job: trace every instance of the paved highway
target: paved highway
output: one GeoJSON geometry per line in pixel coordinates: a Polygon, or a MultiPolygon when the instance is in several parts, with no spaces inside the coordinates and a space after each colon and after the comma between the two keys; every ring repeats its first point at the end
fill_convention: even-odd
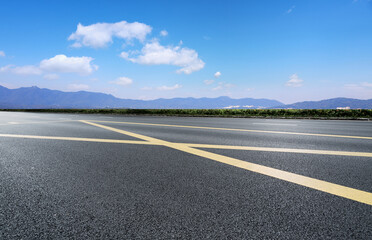
{"type": "Polygon", "coordinates": [[[372,239],[372,122],[360,121],[271,120],[257,119],[152,117],[70,114],[49,114],[0,112],[0,239],[206,239],[372,239]]]}

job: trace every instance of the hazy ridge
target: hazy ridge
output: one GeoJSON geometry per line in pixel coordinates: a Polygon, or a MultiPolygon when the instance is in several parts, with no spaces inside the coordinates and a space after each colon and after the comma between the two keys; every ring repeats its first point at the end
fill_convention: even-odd
{"type": "Polygon", "coordinates": [[[318,101],[308,101],[291,104],[286,105],[276,100],[266,99],[255,99],[251,98],[233,99],[228,97],[206,98],[182,98],[147,100],[138,100],[117,98],[109,94],[83,91],[75,92],[66,92],[55,90],[43,89],[36,87],[26,87],[15,89],[10,89],[0,86],[0,108],[14,109],[17,108],[21,109],[42,108],[121,108],[166,109],[211,109],[234,108],[244,109],[271,108],[315,109],[334,109],[338,107],[349,107],[352,109],[372,109],[372,99],[367,100],[363,100],[347,98],[336,98],[318,101]]]}

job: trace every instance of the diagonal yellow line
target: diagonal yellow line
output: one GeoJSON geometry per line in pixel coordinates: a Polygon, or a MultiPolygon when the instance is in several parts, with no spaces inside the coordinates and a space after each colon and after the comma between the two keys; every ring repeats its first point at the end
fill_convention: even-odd
{"type": "Polygon", "coordinates": [[[231,131],[250,132],[261,133],[282,134],[294,135],[313,136],[327,137],[346,138],[363,139],[367,139],[372,140],[372,137],[359,136],[339,135],[325,134],[307,133],[295,132],[273,131],[261,130],[241,129],[227,128],[207,127],[197,126],[179,125],[157,124],[148,123],[126,122],[107,121],[89,120],[93,122],[112,123],[124,124],[141,125],[155,126],[168,127],[184,128],[203,129],[214,130],[231,131]]]}
{"type": "Polygon", "coordinates": [[[372,193],[336,184],[297,174],[260,165],[217,154],[216,154],[201,150],[192,148],[184,144],[175,143],[169,142],[130,132],[86,121],[82,121],[82,122],[105,129],[135,137],[148,141],[163,145],[175,149],[198,156],[206,158],[229,165],[279,179],[289,182],[335,195],[356,201],[370,205],[372,205],[372,193]]]}
{"type": "MultiPolygon", "coordinates": [[[[203,144],[183,143],[177,143],[185,146],[193,148],[199,148],[222,149],[241,150],[256,151],[279,152],[291,153],[312,154],[331,155],[342,156],[365,157],[372,157],[372,153],[366,152],[355,152],[337,151],[319,150],[301,149],[279,148],[260,147],[242,146],[220,145],[203,144]]],[[[70,137],[50,136],[25,135],[13,134],[0,134],[0,137],[2,137],[32,139],[58,140],[71,141],[99,142],[104,143],[116,143],[131,144],[154,145],[165,145],[161,141],[155,142],[152,138],[147,141],[141,141],[109,139],[85,138],[70,137]]],[[[137,135],[125,131],[121,131],[122,134],[132,134],[133,137],[136,137],[137,135]]],[[[106,130],[111,130],[109,126],[106,130]]]]}
{"type": "Polygon", "coordinates": [[[289,182],[335,195],[356,201],[370,205],[372,205],[372,193],[352,188],[305,176],[261,165],[248,162],[225,156],[204,151],[197,149],[190,148],[182,145],[177,146],[177,144],[172,144],[167,146],[185,152],[213,160],[229,165],[268,176],[279,179],[289,182]]]}
{"type": "MultiPolygon", "coordinates": [[[[205,144],[191,143],[177,143],[185,146],[195,148],[206,148],[221,149],[242,150],[253,151],[276,152],[293,153],[314,154],[329,155],[340,156],[363,157],[372,157],[372,153],[366,152],[351,152],[339,151],[317,150],[306,149],[286,148],[280,148],[258,147],[242,146],[220,145],[205,144]]],[[[149,141],[140,141],[111,139],[91,138],[64,137],[52,136],[21,135],[19,134],[1,134],[0,132],[0,137],[18,138],[33,139],[59,140],[68,141],[94,142],[109,143],[139,144],[148,145],[165,145],[159,141],[157,143],[152,139],[149,141]]],[[[125,131],[120,132],[126,134],[133,134],[125,131]]],[[[107,130],[111,130],[108,126],[107,130]]],[[[134,137],[137,135],[131,135],[134,137]]]]}
{"type": "Polygon", "coordinates": [[[367,157],[372,157],[372,152],[358,152],[340,151],[320,150],[302,149],[280,148],[261,147],[241,146],[222,145],[200,144],[195,144],[185,143],[182,145],[187,145],[188,147],[197,148],[223,149],[240,150],[256,151],[277,152],[293,153],[312,154],[329,155],[344,156],[367,157]]]}
{"type": "Polygon", "coordinates": [[[142,135],[126,131],[110,127],[94,123],[84,120],[80,120],[80,122],[81,122],[98,127],[108,130],[116,132],[133,137],[141,139],[147,141],[155,143],[159,143],[164,144],[168,143],[168,142],[158,139],[142,135]]]}

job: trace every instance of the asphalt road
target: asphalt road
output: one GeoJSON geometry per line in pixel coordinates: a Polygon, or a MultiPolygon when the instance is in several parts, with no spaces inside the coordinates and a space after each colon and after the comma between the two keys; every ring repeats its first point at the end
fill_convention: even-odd
{"type": "Polygon", "coordinates": [[[271,120],[257,119],[154,117],[136,117],[101,115],[15,113],[9,112],[0,112],[0,239],[343,239],[372,239],[372,122],[362,121],[271,120]]]}

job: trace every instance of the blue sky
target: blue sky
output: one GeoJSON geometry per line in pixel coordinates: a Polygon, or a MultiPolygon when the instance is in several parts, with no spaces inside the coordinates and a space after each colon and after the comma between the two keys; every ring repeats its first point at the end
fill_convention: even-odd
{"type": "Polygon", "coordinates": [[[0,9],[0,85],[12,88],[35,86],[66,91],[84,90],[109,93],[121,98],[144,99],[183,97],[206,97],[229,96],[233,98],[251,97],[276,99],[285,103],[309,100],[317,100],[336,97],[350,97],[364,99],[372,99],[372,0],[307,0],[217,1],[92,1],[2,1],[0,9]]]}

